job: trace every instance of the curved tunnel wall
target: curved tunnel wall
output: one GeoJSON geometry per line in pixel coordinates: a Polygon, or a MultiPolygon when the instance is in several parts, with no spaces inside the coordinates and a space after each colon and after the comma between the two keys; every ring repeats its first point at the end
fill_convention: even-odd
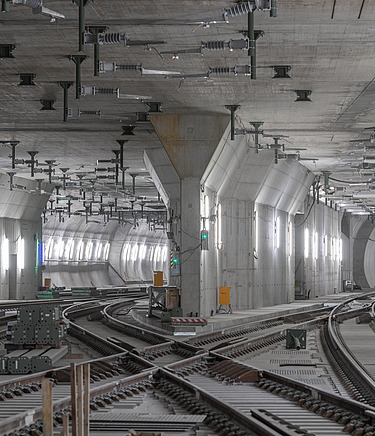
{"type": "Polygon", "coordinates": [[[370,287],[375,287],[375,228],[371,233],[368,242],[366,246],[364,257],[364,270],[365,276],[370,287]]]}
{"type": "Polygon", "coordinates": [[[168,250],[166,234],[163,230],[154,231],[149,229],[147,224],[140,222],[136,228],[129,224],[120,227],[117,222],[112,222],[103,227],[94,222],[86,225],[84,217],[72,217],[61,224],[56,217],[51,217],[45,225],[43,238],[44,242],[45,262],[44,278],[51,278],[52,284],[69,288],[73,286],[89,286],[102,287],[114,285],[118,286],[136,281],[152,282],[154,270],[162,270],[167,275],[167,264],[168,250]]]}
{"type": "Polygon", "coordinates": [[[354,231],[353,254],[353,277],[356,284],[363,288],[375,287],[375,260],[375,229],[372,221],[365,219],[357,227],[357,231],[354,231]]]}

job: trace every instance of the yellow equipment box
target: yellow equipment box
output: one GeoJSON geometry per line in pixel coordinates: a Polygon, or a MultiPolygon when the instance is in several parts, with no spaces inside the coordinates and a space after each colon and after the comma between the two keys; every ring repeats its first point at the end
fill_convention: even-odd
{"type": "Polygon", "coordinates": [[[219,287],[219,305],[223,306],[226,305],[230,305],[230,291],[231,287],[219,287]]]}
{"type": "Polygon", "coordinates": [[[163,286],[163,271],[154,271],[154,286],[163,286]]]}

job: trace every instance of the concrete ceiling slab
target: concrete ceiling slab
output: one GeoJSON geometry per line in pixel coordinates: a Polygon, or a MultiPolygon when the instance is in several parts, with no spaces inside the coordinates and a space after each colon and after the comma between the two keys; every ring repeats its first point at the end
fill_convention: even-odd
{"type": "MultiPolygon", "coordinates": [[[[158,198],[143,161],[143,151],[161,146],[151,124],[143,119],[151,109],[147,102],[161,102],[164,114],[186,114],[209,112],[229,115],[225,105],[240,104],[236,116],[245,124],[251,121],[262,121],[265,133],[288,136],[284,141],[286,148],[299,148],[300,162],[316,174],[331,172],[330,187],[347,187],[352,180],[365,182],[368,189],[373,189],[374,167],[363,164],[363,157],[370,153],[364,147],[371,136],[375,118],[374,95],[375,3],[368,0],[352,0],[344,2],[321,0],[298,2],[277,0],[278,16],[272,19],[267,12],[254,12],[255,28],[265,33],[257,41],[257,77],[254,81],[248,75],[227,73],[225,69],[251,64],[246,50],[203,50],[201,54],[182,53],[201,46],[202,41],[224,41],[240,39],[247,28],[247,15],[230,17],[227,23],[222,20],[222,9],[232,7],[236,2],[225,0],[196,0],[166,1],[119,0],[88,2],[85,11],[85,25],[90,26],[107,26],[107,33],[125,35],[130,44],[100,44],[100,61],[138,67],[102,73],[98,77],[93,75],[94,53],[92,44],[83,46],[87,58],[81,64],[82,85],[105,89],[105,94],[76,97],[76,82],[68,90],[68,107],[71,117],[64,123],[64,102],[61,81],[76,81],[76,67],[70,56],[79,54],[78,7],[73,1],[44,0],[45,7],[64,15],[65,19],[50,22],[49,17],[33,13],[30,7],[9,3],[9,12],[0,15],[0,43],[10,45],[12,57],[1,57],[0,112],[0,141],[17,140],[16,159],[29,159],[28,151],[38,151],[37,160],[42,163],[53,158],[56,163],[53,183],[61,184],[62,168],[70,168],[67,172],[71,180],[77,180],[77,173],[94,172],[99,159],[114,159],[113,150],[120,148],[116,140],[129,140],[124,146],[124,165],[129,168],[126,173],[126,190],[132,191],[131,173],[138,174],[139,194],[158,198]],[[290,65],[290,78],[274,78],[276,65],[290,65]],[[20,85],[20,74],[32,74],[35,85],[20,85]],[[308,101],[297,101],[297,90],[311,91],[308,101]],[[173,74],[167,79],[165,74],[143,74],[140,66],[146,70],[169,71],[173,74]],[[146,97],[141,99],[117,98],[110,89],[118,89],[121,96],[136,95],[146,97]],[[42,110],[41,100],[53,100],[53,110],[42,110]],[[133,135],[123,135],[123,126],[134,126],[133,135]],[[211,68],[220,71],[204,77],[211,68]]],[[[0,171],[11,171],[10,147],[3,144],[0,148],[0,171]]],[[[29,164],[16,164],[17,176],[30,178],[29,164]]],[[[126,194],[107,182],[105,189],[129,201],[126,194]]],[[[368,195],[363,199],[367,208],[374,208],[375,200],[368,195]]],[[[36,176],[49,180],[45,172],[36,176]]],[[[262,143],[270,142],[271,138],[261,138],[262,143]]]]}

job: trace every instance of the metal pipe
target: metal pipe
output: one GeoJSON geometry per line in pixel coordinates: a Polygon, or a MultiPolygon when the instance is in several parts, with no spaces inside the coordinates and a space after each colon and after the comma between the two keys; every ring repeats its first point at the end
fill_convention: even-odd
{"type": "Polygon", "coordinates": [[[85,9],[84,0],[79,0],[79,48],[79,52],[83,51],[84,36],[85,26],[85,9]]]}
{"type": "Polygon", "coordinates": [[[248,15],[248,29],[249,47],[248,54],[249,56],[253,56],[254,52],[255,44],[254,22],[254,14],[253,12],[249,12],[248,15]]]}
{"type": "Polygon", "coordinates": [[[87,56],[83,54],[78,54],[80,55],[74,55],[70,56],[70,58],[76,65],[76,99],[80,99],[81,89],[81,63],[85,60],[87,56]]]}
{"type": "Polygon", "coordinates": [[[15,169],[15,154],[16,156],[15,149],[16,145],[20,142],[18,140],[17,142],[13,142],[11,143],[12,151],[11,160],[12,158],[12,169],[15,169]]]}
{"type": "Polygon", "coordinates": [[[63,121],[66,122],[67,122],[68,114],[68,90],[73,83],[74,82],[69,81],[65,81],[63,82],[59,82],[59,84],[63,89],[64,94],[63,95],[63,121]]]}
{"type": "Polygon", "coordinates": [[[256,43],[254,40],[254,50],[253,55],[252,55],[250,60],[251,72],[251,79],[256,79],[256,43]]]}
{"type": "Polygon", "coordinates": [[[235,138],[235,111],[241,106],[239,105],[228,105],[224,106],[231,112],[231,140],[234,140],[235,138]]]}
{"type": "Polygon", "coordinates": [[[99,64],[100,60],[99,51],[99,44],[94,44],[94,76],[99,76],[99,64]]]}
{"type": "Polygon", "coordinates": [[[81,62],[76,62],[76,99],[79,99],[81,90],[80,91],[81,85],[81,62]]]}

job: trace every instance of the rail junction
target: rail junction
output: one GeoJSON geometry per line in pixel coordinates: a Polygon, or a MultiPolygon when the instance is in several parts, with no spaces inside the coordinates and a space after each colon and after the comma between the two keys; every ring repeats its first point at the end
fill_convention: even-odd
{"type": "MultiPolygon", "coordinates": [[[[235,318],[235,314],[217,315],[211,325],[196,327],[195,334],[183,335],[173,334],[156,319],[147,319],[147,296],[144,289],[133,287],[120,296],[83,300],[78,303],[64,299],[53,303],[61,307],[69,331],[63,342],[70,351],[49,370],[28,374],[0,375],[0,434],[9,436],[22,435],[157,435],[228,435],[233,436],[256,435],[263,436],[290,435],[323,436],[347,434],[366,436],[375,436],[375,384],[371,359],[364,359],[363,347],[370,348],[374,333],[374,292],[340,295],[335,299],[296,305],[287,312],[284,307],[262,312],[262,316],[251,314],[246,318],[235,318]],[[306,332],[306,346],[297,340],[287,348],[287,332],[306,332]],[[364,343],[352,332],[356,329],[363,332],[364,343]]],[[[2,303],[2,330],[14,317],[12,310],[23,305],[20,301],[2,303]]],[[[51,301],[28,302],[24,304],[51,304],[51,301]]]]}

